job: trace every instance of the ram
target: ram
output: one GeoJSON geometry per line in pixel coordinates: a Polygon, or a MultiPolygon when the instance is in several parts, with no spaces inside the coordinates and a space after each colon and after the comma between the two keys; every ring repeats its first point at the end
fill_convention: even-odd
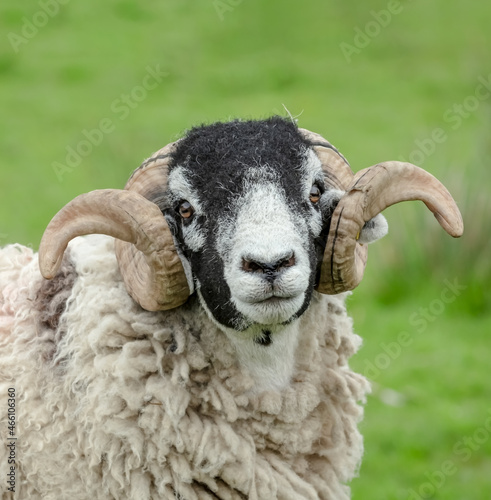
{"type": "Polygon", "coordinates": [[[267,120],[220,123],[193,128],[183,138],[157,152],[134,172],[124,190],[98,190],[79,196],[62,208],[47,227],[38,254],[15,244],[0,251],[0,407],[7,408],[6,397],[15,396],[14,419],[0,414],[1,441],[14,443],[14,470],[7,469],[10,449],[0,448],[2,498],[58,500],[117,499],[319,499],[342,500],[350,497],[349,482],[356,473],[364,450],[358,427],[369,385],[364,377],[350,370],[347,359],[361,346],[345,308],[345,296],[361,281],[367,257],[367,244],[388,232],[381,210],[403,200],[423,200],[449,234],[459,236],[463,229],[460,214],[448,191],[434,177],[409,163],[385,162],[353,174],[344,157],[325,139],[277,116],[267,120]]]}

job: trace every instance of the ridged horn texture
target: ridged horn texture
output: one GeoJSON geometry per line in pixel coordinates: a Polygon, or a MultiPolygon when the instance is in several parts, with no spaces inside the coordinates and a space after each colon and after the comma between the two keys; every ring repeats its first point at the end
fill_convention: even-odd
{"type": "MultiPolygon", "coordinates": [[[[143,308],[151,311],[172,309],[183,304],[190,295],[190,291],[182,264],[177,253],[170,230],[165,219],[159,209],[160,217],[166,230],[161,230],[166,240],[162,249],[163,254],[158,256],[148,265],[146,256],[137,246],[126,240],[117,240],[114,245],[119,266],[129,293],[143,308]],[[162,274],[159,269],[165,265],[166,272],[162,274]]],[[[126,190],[137,193],[155,206],[164,199],[167,190],[168,174],[168,164],[171,153],[176,143],[171,143],[158,151],[143,163],[139,168],[135,170],[125,186],[126,190]]]]}
{"type": "Polygon", "coordinates": [[[317,290],[325,294],[335,294],[354,289],[361,281],[367,261],[367,246],[356,242],[365,223],[390,206],[403,201],[420,200],[431,210],[442,227],[453,237],[460,237],[463,233],[463,221],[457,205],[448,191],[435,177],[417,166],[407,163],[394,161],[381,163],[360,171],[350,179],[347,162],[330,144],[321,137],[308,131],[302,131],[315,150],[322,163],[327,184],[347,192],[340,201],[332,216],[317,290]]]}
{"type": "Polygon", "coordinates": [[[39,263],[41,272],[45,278],[50,279],[54,277],[61,264],[64,252],[70,240],[78,236],[96,233],[105,234],[116,238],[116,252],[124,282],[129,293],[143,308],[151,311],[171,309],[182,305],[189,297],[189,289],[182,264],[177,253],[170,230],[164,217],[157,205],[153,202],[156,197],[162,197],[166,189],[168,155],[172,144],[158,152],[135,171],[124,190],[107,189],[94,191],[78,196],[57,213],[48,226],[41,241],[39,252],[39,263]],[[145,193],[151,197],[152,201],[146,198],[145,193]]]}
{"type": "MultiPolygon", "coordinates": [[[[320,135],[304,129],[298,129],[304,138],[310,143],[321,162],[324,175],[325,184],[328,188],[348,191],[354,180],[354,174],[345,158],[336,148],[320,135]]],[[[335,269],[332,252],[328,251],[327,242],[323,258],[320,276],[316,288],[318,292],[326,294],[335,294],[355,288],[358,283],[351,288],[345,287],[338,280],[336,290],[340,291],[334,291],[333,282],[330,270],[330,265],[332,262],[335,269]]],[[[351,250],[354,254],[353,259],[357,274],[362,279],[368,256],[368,245],[359,244],[354,240],[354,244],[351,250]]],[[[333,224],[331,223],[328,241],[331,240],[333,224]]]]}
{"type": "Polygon", "coordinates": [[[325,181],[326,185],[331,188],[346,191],[351,184],[354,176],[349,164],[345,158],[336,148],[320,135],[312,132],[305,129],[299,128],[301,135],[310,143],[321,162],[324,173],[325,181]]]}

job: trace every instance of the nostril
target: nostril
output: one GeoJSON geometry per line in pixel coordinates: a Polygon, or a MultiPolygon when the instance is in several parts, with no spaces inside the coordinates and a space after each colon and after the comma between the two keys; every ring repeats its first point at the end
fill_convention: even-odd
{"type": "Polygon", "coordinates": [[[296,262],[295,256],[292,254],[291,256],[282,260],[278,262],[277,269],[286,268],[294,266],[296,262]]]}
{"type": "Polygon", "coordinates": [[[263,273],[263,266],[260,264],[254,261],[246,259],[242,259],[242,269],[246,272],[259,272],[263,273]]]}
{"type": "Polygon", "coordinates": [[[286,257],[278,260],[274,262],[262,262],[246,258],[242,258],[242,270],[246,272],[253,273],[275,274],[282,271],[284,268],[288,268],[294,266],[296,262],[295,255],[292,253],[286,257]]]}

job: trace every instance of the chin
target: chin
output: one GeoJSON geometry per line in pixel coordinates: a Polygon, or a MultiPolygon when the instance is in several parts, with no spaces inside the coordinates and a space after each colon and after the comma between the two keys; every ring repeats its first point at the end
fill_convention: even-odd
{"type": "Polygon", "coordinates": [[[239,312],[252,324],[266,326],[270,326],[286,324],[290,322],[297,317],[298,313],[304,304],[305,292],[293,297],[286,298],[276,297],[272,297],[259,302],[246,302],[239,299],[232,298],[232,301],[239,312]]]}

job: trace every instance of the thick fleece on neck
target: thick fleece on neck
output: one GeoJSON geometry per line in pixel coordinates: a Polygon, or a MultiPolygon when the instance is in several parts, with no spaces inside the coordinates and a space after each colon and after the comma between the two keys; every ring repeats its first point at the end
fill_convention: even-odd
{"type": "MultiPolygon", "coordinates": [[[[194,298],[177,310],[155,314],[143,310],[133,302],[124,288],[114,255],[112,239],[101,235],[75,239],[70,246],[77,276],[59,327],[64,329],[63,337],[48,329],[31,303],[42,285],[35,256],[25,251],[0,251],[0,405],[6,409],[7,388],[14,386],[17,393],[17,484],[15,496],[6,491],[6,481],[0,482],[1,499],[22,498],[52,500],[123,499],[140,500],[181,498],[186,500],[223,499],[341,500],[350,498],[348,483],[356,473],[362,453],[362,439],[357,427],[368,385],[364,378],[350,370],[346,361],[360,346],[360,338],[352,333],[352,323],[346,313],[343,296],[325,296],[315,293],[309,309],[301,318],[301,330],[292,385],[281,392],[254,393],[254,377],[238,365],[236,353],[227,336],[215,327],[194,298]],[[52,356],[53,339],[58,343],[52,356]]],[[[8,448],[0,447],[0,474],[5,478],[8,448]]],[[[6,413],[0,415],[0,438],[6,443],[6,413]]]]}

